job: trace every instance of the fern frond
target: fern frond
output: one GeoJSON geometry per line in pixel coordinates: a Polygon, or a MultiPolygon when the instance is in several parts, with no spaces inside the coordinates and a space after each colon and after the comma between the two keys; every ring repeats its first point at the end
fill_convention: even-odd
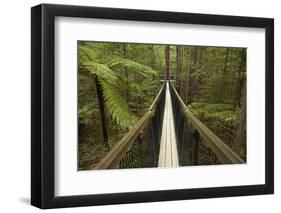
{"type": "MultiPolygon", "coordinates": [[[[134,72],[146,78],[150,77],[157,74],[157,72],[151,68],[145,65],[141,64],[129,59],[119,58],[107,59],[103,58],[103,60],[98,58],[96,52],[91,46],[87,45],[79,45],[79,53],[81,58],[80,63],[80,68],[81,74],[88,75],[94,75],[98,78],[100,85],[101,83],[105,104],[108,111],[112,118],[120,127],[125,129],[130,127],[136,122],[137,118],[131,111],[128,103],[124,96],[124,93],[143,93],[143,91],[148,91],[151,86],[148,82],[143,78],[139,80],[130,77],[123,72],[120,72],[118,68],[122,68],[126,67],[129,72],[134,72]]],[[[82,116],[89,115],[85,112],[91,113],[91,110],[81,109],[80,115],[82,116]]]]}
{"type": "Polygon", "coordinates": [[[150,77],[147,75],[151,74],[155,75],[158,73],[150,67],[149,67],[145,65],[141,64],[129,59],[119,58],[113,58],[115,59],[111,59],[106,63],[109,68],[114,69],[120,67],[125,67],[129,68],[129,70],[135,71],[144,76],[145,77],[150,77]]]}
{"type": "Polygon", "coordinates": [[[94,61],[96,57],[96,52],[91,49],[91,48],[87,46],[82,46],[81,44],[79,47],[79,54],[87,58],[88,61],[94,61]]]}
{"type": "Polygon", "coordinates": [[[112,117],[112,118],[117,124],[123,128],[127,128],[131,126],[136,120],[137,118],[130,111],[128,104],[118,88],[116,88],[116,86],[105,80],[100,80],[101,85],[103,89],[103,94],[107,108],[112,117]]]}
{"type": "Polygon", "coordinates": [[[117,78],[117,77],[113,70],[112,70],[106,66],[107,65],[97,63],[90,61],[86,62],[81,62],[81,66],[91,74],[95,75],[100,79],[106,79],[112,83],[116,82],[117,78]]]}

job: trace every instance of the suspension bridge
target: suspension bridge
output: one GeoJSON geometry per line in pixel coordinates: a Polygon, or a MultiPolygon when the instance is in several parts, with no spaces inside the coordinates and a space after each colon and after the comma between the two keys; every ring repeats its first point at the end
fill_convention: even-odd
{"type": "Polygon", "coordinates": [[[216,135],[191,112],[187,108],[174,87],[168,80],[162,86],[149,109],[129,131],[108,153],[95,167],[95,169],[130,168],[165,167],[173,167],[193,165],[237,164],[246,163],[235,152],[216,135]]]}

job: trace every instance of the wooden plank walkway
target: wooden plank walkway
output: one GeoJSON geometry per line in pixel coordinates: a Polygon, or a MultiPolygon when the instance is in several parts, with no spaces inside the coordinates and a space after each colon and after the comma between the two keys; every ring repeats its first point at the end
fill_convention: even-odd
{"type": "Polygon", "coordinates": [[[171,100],[170,87],[168,81],[166,84],[166,89],[165,94],[166,92],[165,107],[164,112],[163,123],[161,139],[160,144],[159,158],[158,163],[158,167],[178,167],[179,165],[177,146],[176,139],[175,131],[173,114],[172,109],[172,104],[171,100]]]}

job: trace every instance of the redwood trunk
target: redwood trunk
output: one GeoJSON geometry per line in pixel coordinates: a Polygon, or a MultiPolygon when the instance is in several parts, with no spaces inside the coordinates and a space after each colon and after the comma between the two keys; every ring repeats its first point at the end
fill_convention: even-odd
{"type": "Polygon", "coordinates": [[[165,56],[166,72],[166,80],[170,80],[170,47],[168,44],[165,48],[165,56]]]}
{"type": "Polygon", "coordinates": [[[234,110],[237,107],[241,107],[241,95],[243,86],[244,78],[244,73],[246,62],[246,49],[242,49],[241,55],[240,66],[238,72],[238,76],[236,81],[236,85],[234,97],[233,106],[234,110]]]}
{"type": "Polygon", "coordinates": [[[179,94],[181,93],[180,90],[181,82],[181,78],[182,62],[182,48],[181,46],[177,46],[176,49],[176,62],[177,66],[176,73],[176,87],[179,94]]]}

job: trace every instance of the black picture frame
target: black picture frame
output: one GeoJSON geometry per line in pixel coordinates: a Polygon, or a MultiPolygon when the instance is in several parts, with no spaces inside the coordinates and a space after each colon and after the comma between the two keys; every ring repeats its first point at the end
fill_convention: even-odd
{"type": "Polygon", "coordinates": [[[186,199],[209,198],[269,194],[274,193],[274,20],[269,18],[246,17],[202,14],[155,11],[138,10],[95,7],[42,4],[31,8],[31,103],[31,193],[31,204],[43,209],[50,208],[69,207],[114,204],[178,200],[186,199]],[[54,67],[54,21],[57,16],[69,17],[92,18],[154,22],[192,24],[226,26],[248,27],[253,28],[264,28],[266,33],[265,73],[266,107],[265,113],[266,117],[265,132],[265,184],[257,185],[231,186],[207,188],[154,191],[87,195],[81,195],[65,196],[55,197],[54,192],[55,187],[54,154],[55,110],[54,106],[55,102],[54,67]]]}

